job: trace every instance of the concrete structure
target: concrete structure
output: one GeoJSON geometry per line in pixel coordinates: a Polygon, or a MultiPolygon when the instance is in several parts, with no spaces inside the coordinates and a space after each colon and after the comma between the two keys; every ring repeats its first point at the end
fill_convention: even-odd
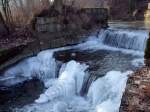
{"type": "Polygon", "coordinates": [[[37,20],[36,25],[35,29],[36,27],[36,31],[41,32],[50,32],[51,33],[56,32],[60,32],[63,28],[62,24],[61,26],[60,24],[57,18],[58,17],[37,17],[36,20],[37,20]]]}
{"type": "Polygon", "coordinates": [[[90,23],[93,24],[92,22],[96,23],[98,26],[98,24],[102,26],[107,27],[108,14],[108,10],[105,8],[84,8],[82,9],[83,13],[87,16],[82,18],[84,21],[83,20],[81,24],[80,21],[80,17],[77,15],[73,14],[67,18],[67,24],[65,24],[63,18],[65,17],[61,16],[63,17],[59,16],[61,15],[49,17],[45,16],[47,17],[36,17],[35,30],[38,32],[47,32],[51,33],[64,31],[67,30],[71,30],[73,31],[78,29],[78,30],[82,28],[85,21],[87,18],[91,19],[91,22],[88,22],[84,24],[86,24],[90,23]],[[73,21],[69,18],[77,18],[73,21]]]}
{"type": "Polygon", "coordinates": [[[83,11],[89,15],[99,17],[99,19],[105,19],[103,20],[108,19],[108,12],[107,8],[93,7],[85,7],[81,9],[83,10],[83,11]]]}

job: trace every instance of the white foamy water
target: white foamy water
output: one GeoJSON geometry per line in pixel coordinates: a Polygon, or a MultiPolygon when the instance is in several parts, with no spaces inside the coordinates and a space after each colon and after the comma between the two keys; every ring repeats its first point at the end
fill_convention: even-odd
{"type": "Polygon", "coordinates": [[[143,57],[144,56],[144,52],[148,36],[148,32],[143,30],[127,30],[110,29],[106,30],[101,30],[98,37],[96,36],[90,36],[86,42],[75,46],[76,47],[80,49],[85,50],[89,49],[90,50],[104,50],[119,51],[126,54],[130,54],[139,56],[143,57]]]}
{"type": "Polygon", "coordinates": [[[66,66],[66,67],[58,79],[59,80],[56,80],[54,84],[49,87],[45,92],[44,94],[40,95],[40,98],[36,100],[36,103],[47,103],[45,102],[52,101],[53,99],[60,98],[65,98],[69,99],[76,94],[79,94],[83,84],[85,74],[86,74],[85,72],[88,66],[87,66],[83,64],[78,63],[74,61],[70,61],[66,66]]]}
{"type": "Polygon", "coordinates": [[[104,32],[103,37],[100,38],[102,38],[102,42],[107,45],[119,48],[131,49],[133,50],[144,51],[145,47],[146,43],[145,45],[148,36],[147,36],[145,32],[141,31],[142,32],[132,31],[119,30],[115,31],[116,30],[112,31],[107,30],[105,31],[104,32]]]}
{"type": "Polygon", "coordinates": [[[118,71],[110,71],[112,72],[108,72],[103,78],[100,78],[94,82],[91,86],[89,90],[88,95],[87,95],[90,101],[96,108],[94,107],[96,110],[96,112],[119,112],[119,109],[123,93],[125,89],[127,80],[128,78],[128,74],[130,74],[133,72],[128,72],[122,73],[118,71]]]}
{"type": "Polygon", "coordinates": [[[41,52],[36,56],[25,60],[21,62],[4,73],[4,75],[0,80],[0,81],[5,82],[2,84],[7,86],[11,85],[16,84],[16,83],[21,82],[24,80],[30,79],[34,77],[35,77],[43,81],[44,82],[49,79],[51,78],[55,78],[55,75],[56,71],[55,71],[57,66],[56,65],[55,58],[53,58],[53,52],[51,51],[45,51],[41,52]]]}
{"type": "Polygon", "coordinates": [[[139,58],[135,59],[131,62],[133,66],[134,65],[135,67],[144,66],[145,65],[144,60],[144,58],[139,58]]]}
{"type": "MultiPolygon", "coordinates": [[[[17,112],[44,112],[79,112],[83,111],[90,112],[119,112],[119,109],[121,101],[122,96],[125,89],[126,83],[128,78],[128,74],[130,74],[133,72],[128,72],[122,73],[118,71],[112,71],[108,72],[105,76],[94,81],[90,87],[87,97],[83,97],[77,94],[76,95],[77,90],[75,87],[75,81],[69,85],[68,84],[70,83],[68,83],[70,79],[66,78],[63,78],[64,82],[63,80],[63,86],[59,80],[62,80],[61,78],[64,77],[64,73],[68,72],[67,77],[71,78],[75,76],[79,76],[78,77],[77,79],[83,77],[85,73],[85,69],[87,66],[79,64],[79,63],[72,61],[68,63],[68,65],[60,77],[57,81],[56,85],[54,85],[47,90],[51,90],[49,91],[45,90],[47,91],[42,95],[46,96],[46,100],[41,97],[37,100],[36,101],[37,103],[25,106],[24,108],[20,109],[16,109],[17,112]],[[71,67],[71,66],[75,67],[72,71],[67,69],[71,67]],[[49,100],[52,99],[54,100],[49,100]]],[[[80,82],[79,80],[79,84],[83,82],[83,80],[80,82]]]]}

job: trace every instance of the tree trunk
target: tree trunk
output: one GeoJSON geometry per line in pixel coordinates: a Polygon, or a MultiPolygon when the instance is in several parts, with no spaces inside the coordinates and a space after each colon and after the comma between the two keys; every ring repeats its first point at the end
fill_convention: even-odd
{"type": "Polygon", "coordinates": [[[7,26],[5,22],[1,12],[0,13],[0,35],[3,36],[1,35],[6,35],[9,31],[7,26]]]}
{"type": "Polygon", "coordinates": [[[5,19],[8,25],[9,24],[13,21],[12,20],[11,13],[9,5],[9,0],[2,0],[2,7],[5,17],[5,19]]]}

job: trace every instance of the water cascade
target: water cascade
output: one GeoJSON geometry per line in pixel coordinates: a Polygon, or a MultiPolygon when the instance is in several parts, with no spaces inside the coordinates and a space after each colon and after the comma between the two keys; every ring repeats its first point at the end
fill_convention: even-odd
{"type": "Polygon", "coordinates": [[[116,71],[110,71],[112,72],[108,72],[103,78],[99,78],[99,79],[92,83],[91,87],[89,89],[88,95],[87,95],[90,101],[93,105],[96,105],[96,112],[118,112],[119,110],[120,105],[123,93],[125,89],[127,78],[128,80],[128,74],[129,74],[133,73],[129,71],[124,73],[123,73],[116,71]]]}
{"type": "MultiPolygon", "coordinates": [[[[109,29],[107,30],[99,32],[99,36],[95,35],[87,41],[83,43],[73,46],[50,50],[40,52],[37,56],[26,59],[19,63],[15,66],[7,70],[0,78],[0,84],[7,86],[15,85],[16,83],[20,82],[34,78],[37,78],[44,82],[45,86],[45,90],[33,104],[24,106],[25,107],[15,109],[16,112],[82,112],[80,111],[89,112],[118,112],[121,101],[122,96],[125,89],[126,84],[129,74],[131,74],[129,65],[131,63],[140,62],[137,60],[132,60],[134,57],[130,55],[127,56],[123,53],[117,52],[120,51],[134,51],[130,53],[134,55],[137,50],[140,54],[144,51],[147,38],[147,33],[140,31],[141,32],[134,31],[128,32],[130,31],[116,30],[109,29]],[[57,73],[58,67],[57,63],[57,59],[54,58],[54,52],[62,50],[73,48],[84,52],[84,50],[90,52],[96,52],[98,55],[90,60],[89,58],[88,62],[80,61],[69,61],[65,63],[62,62],[61,67],[59,70],[59,73],[57,73]],[[90,66],[86,63],[92,63],[94,69],[93,74],[90,74],[90,66]],[[104,76],[99,76],[102,71],[104,76]],[[110,69],[107,68],[113,65],[115,65],[110,69]],[[107,51],[106,55],[101,55],[105,53],[104,51],[107,51]],[[123,56],[125,57],[121,58],[118,56],[123,56]],[[110,60],[114,59],[114,63],[110,60]],[[115,68],[116,65],[119,68],[115,68]],[[129,69],[123,69],[127,67],[129,69]],[[97,68],[94,66],[98,65],[97,68]],[[100,57],[103,56],[103,58],[100,57]]],[[[78,54],[73,53],[69,56],[76,57],[78,54]]]]}
{"type": "Polygon", "coordinates": [[[56,74],[56,67],[57,67],[56,65],[55,58],[53,58],[53,52],[49,51],[42,51],[44,52],[40,52],[37,56],[27,59],[26,59],[15,66],[11,68],[7,71],[5,72],[3,76],[0,80],[0,83],[7,86],[13,85],[15,84],[23,81],[26,80],[33,78],[37,78],[43,81],[44,82],[45,82],[50,79],[53,78],[55,78],[56,74]]]}
{"type": "Polygon", "coordinates": [[[35,101],[38,103],[44,103],[50,101],[51,101],[56,98],[63,97],[67,98],[68,99],[69,99],[76,94],[79,94],[81,90],[83,84],[85,73],[86,75],[85,70],[86,70],[88,66],[87,66],[83,64],[78,63],[74,61],[70,61],[66,66],[66,67],[60,76],[57,81],[46,90],[44,94],[40,95],[40,98],[35,101]]]}
{"type": "Polygon", "coordinates": [[[127,31],[119,30],[107,30],[100,33],[100,38],[103,44],[114,47],[128,49],[140,51],[144,51],[148,35],[143,31],[139,32],[135,31],[129,31],[125,30],[127,31]]]}

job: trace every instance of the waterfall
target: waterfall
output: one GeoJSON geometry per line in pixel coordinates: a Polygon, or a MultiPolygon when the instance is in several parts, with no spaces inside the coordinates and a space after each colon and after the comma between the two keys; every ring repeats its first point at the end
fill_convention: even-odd
{"type": "Polygon", "coordinates": [[[0,79],[0,83],[6,86],[12,85],[23,81],[24,80],[30,79],[33,78],[37,78],[43,81],[44,82],[45,82],[50,79],[53,78],[55,78],[56,74],[56,66],[57,68],[56,62],[54,57],[53,59],[53,52],[51,51],[42,51],[44,52],[40,52],[37,56],[26,59],[23,61],[19,63],[15,66],[9,69],[5,72],[3,77],[0,79]]]}
{"type": "Polygon", "coordinates": [[[17,109],[14,111],[19,112],[27,112],[25,111],[32,112],[61,112],[79,112],[83,111],[88,112],[119,112],[119,108],[120,106],[122,97],[125,90],[126,83],[128,78],[128,75],[132,73],[133,72],[128,71],[123,73],[118,71],[111,71],[109,72],[103,77],[98,78],[97,80],[92,82],[88,91],[87,96],[87,97],[80,96],[79,93],[83,85],[86,74],[86,71],[88,66],[84,64],[80,64],[80,63],[73,61],[71,61],[66,64],[65,70],[63,65],[63,70],[59,78],[54,80],[50,80],[50,81],[54,81],[43,94],[40,95],[39,99],[37,99],[35,104],[29,105],[26,106],[21,109],[17,109]]]}
{"type": "Polygon", "coordinates": [[[133,73],[129,71],[129,72],[122,73],[117,71],[109,71],[104,77],[100,78],[93,82],[89,89],[88,94],[87,93],[88,98],[92,104],[92,105],[96,106],[96,112],[119,112],[119,109],[123,93],[125,89],[126,83],[128,78],[128,74],[129,74],[133,73]]]}
{"type": "Polygon", "coordinates": [[[108,30],[101,32],[99,36],[101,40],[102,43],[106,45],[118,48],[131,49],[131,50],[144,51],[146,43],[148,37],[147,33],[146,33],[143,31],[138,32],[136,31],[130,31],[124,30],[126,31],[120,30],[112,30],[108,29],[108,30]]]}
{"type": "Polygon", "coordinates": [[[44,103],[60,97],[64,97],[68,99],[69,99],[76,94],[79,94],[81,90],[83,84],[85,73],[86,70],[88,66],[87,65],[78,63],[74,61],[71,61],[67,63],[66,67],[60,76],[56,81],[55,84],[51,85],[45,92],[44,94],[40,95],[40,98],[35,101],[38,103],[44,103]]]}
{"type": "MultiPolygon", "coordinates": [[[[3,84],[7,86],[21,82],[28,79],[37,78],[44,82],[45,86],[45,90],[33,104],[22,107],[23,111],[19,110],[15,112],[79,112],[83,111],[88,112],[118,112],[121,101],[122,96],[125,89],[126,84],[128,76],[131,72],[124,72],[126,73],[119,72],[123,70],[115,71],[111,71],[107,70],[105,76],[99,77],[95,76],[98,74],[87,74],[88,65],[78,62],[74,61],[70,61],[64,64],[60,63],[61,69],[60,67],[59,72],[57,75],[58,64],[56,60],[53,56],[54,52],[62,50],[70,49],[72,48],[80,50],[88,50],[88,52],[95,50],[104,50],[125,51],[125,50],[129,51],[133,51],[132,54],[135,54],[135,51],[139,51],[140,55],[144,51],[146,43],[147,38],[147,34],[144,32],[127,31],[119,30],[113,30],[107,29],[109,30],[101,31],[99,32],[99,36],[93,36],[87,41],[83,43],[73,46],[66,47],[40,52],[37,56],[26,59],[19,63],[15,66],[7,70],[1,78],[0,76],[0,84],[3,84]]],[[[131,63],[137,63],[138,65],[144,60],[135,60],[131,63]]],[[[94,60],[91,64],[95,66],[95,62],[97,61],[101,62],[101,60],[94,60]]],[[[102,65],[97,67],[102,67],[103,70],[108,68],[102,65]]],[[[108,61],[107,58],[103,61],[108,61]]],[[[76,56],[73,53],[72,56],[76,56]]]]}

